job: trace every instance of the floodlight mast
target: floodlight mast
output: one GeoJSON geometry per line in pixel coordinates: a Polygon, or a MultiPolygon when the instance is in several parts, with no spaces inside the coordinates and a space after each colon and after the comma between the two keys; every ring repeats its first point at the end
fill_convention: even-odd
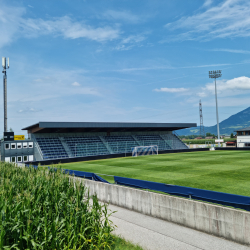
{"type": "MultiPolygon", "coordinates": [[[[218,78],[222,76],[221,71],[222,70],[219,70],[215,71],[209,71],[209,78],[214,78],[215,80],[215,96],[216,106],[216,110],[217,126],[217,131],[218,141],[220,138],[219,123],[218,109],[217,94],[216,78],[218,78]]],[[[220,142],[218,142],[218,146],[220,147],[220,142]]]]}
{"type": "Polygon", "coordinates": [[[9,58],[7,58],[7,61],[5,57],[2,57],[2,65],[3,69],[2,73],[4,74],[3,77],[3,93],[4,97],[3,95],[4,103],[4,132],[7,132],[7,76],[6,71],[9,67],[9,58]]]}

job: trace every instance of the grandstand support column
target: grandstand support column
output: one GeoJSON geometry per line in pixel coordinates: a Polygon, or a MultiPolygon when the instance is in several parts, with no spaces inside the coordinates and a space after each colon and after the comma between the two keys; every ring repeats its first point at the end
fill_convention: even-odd
{"type": "Polygon", "coordinates": [[[70,149],[64,138],[65,137],[58,137],[61,142],[62,145],[69,158],[73,157],[72,151],[70,149]]]}
{"type": "Polygon", "coordinates": [[[37,141],[34,139],[34,157],[36,161],[43,160],[44,158],[43,159],[43,154],[39,145],[37,141]]]}
{"type": "Polygon", "coordinates": [[[141,143],[140,142],[136,137],[135,135],[131,135],[133,139],[134,139],[137,144],[137,146],[140,146],[141,143]]]}
{"type": "Polygon", "coordinates": [[[111,154],[113,154],[114,153],[110,146],[109,145],[105,140],[103,137],[104,136],[99,136],[100,139],[103,143],[106,148],[110,153],[111,154]]]}
{"type": "Polygon", "coordinates": [[[169,147],[169,145],[165,137],[162,137],[164,136],[160,134],[159,136],[164,140],[165,144],[165,149],[168,149],[167,144],[169,147]]]}

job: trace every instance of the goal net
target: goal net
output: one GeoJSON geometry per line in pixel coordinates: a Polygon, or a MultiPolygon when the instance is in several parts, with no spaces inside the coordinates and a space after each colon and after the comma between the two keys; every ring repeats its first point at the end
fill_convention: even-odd
{"type": "Polygon", "coordinates": [[[132,150],[132,156],[134,157],[148,155],[158,155],[158,146],[156,145],[153,145],[149,146],[141,146],[133,147],[132,150]]]}

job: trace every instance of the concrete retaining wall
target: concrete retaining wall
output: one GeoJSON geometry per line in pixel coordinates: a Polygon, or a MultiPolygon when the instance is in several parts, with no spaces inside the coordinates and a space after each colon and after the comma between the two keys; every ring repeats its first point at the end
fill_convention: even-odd
{"type": "Polygon", "coordinates": [[[231,240],[243,244],[250,245],[250,213],[243,211],[210,204],[167,195],[144,191],[126,187],[87,180],[84,180],[85,186],[88,187],[91,195],[96,193],[100,201],[107,202],[114,205],[129,209],[148,215],[172,222],[201,231],[231,240]]]}

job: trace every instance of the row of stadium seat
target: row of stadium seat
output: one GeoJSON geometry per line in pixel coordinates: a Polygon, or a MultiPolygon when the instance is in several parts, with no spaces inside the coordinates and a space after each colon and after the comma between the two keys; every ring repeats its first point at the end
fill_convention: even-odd
{"type": "Polygon", "coordinates": [[[69,150],[66,152],[65,148],[62,143],[59,137],[55,137],[49,138],[45,137],[41,138],[35,138],[41,150],[43,159],[53,159],[73,157],[91,156],[98,155],[103,155],[115,153],[121,153],[132,152],[132,148],[136,146],[144,146],[157,145],[159,150],[168,150],[176,148],[186,148],[185,144],[179,140],[179,138],[172,134],[168,134],[164,135],[146,135],[124,136],[105,136],[101,137],[97,136],[75,136],[63,137],[63,141],[67,144],[69,150]]]}
{"type": "Polygon", "coordinates": [[[101,155],[110,154],[108,150],[101,140],[98,136],[87,137],[81,136],[83,137],[76,136],[78,137],[64,137],[65,142],[67,143],[71,151],[73,156],[76,157],[88,156],[101,155]]]}
{"type": "Polygon", "coordinates": [[[135,139],[131,136],[106,136],[104,137],[103,137],[105,141],[109,146],[112,149],[113,153],[119,153],[132,152],[132,148],[136,146],[138,146],[138,142],[134,140],[135,139]]]}
{"type": "Polygon", "coordinates": [[[43,159],[53,159],[64,158],[68,158],[68,155],[65,150],[59,138],[36,138],[37,141],[40,147],[41,151],[43,155],[43,159]]]}
{"type": "Polygon", "coordinates": [[[158,146],[158,150],[166,150],[171,149],[171,146],[159,135],[137,135],[136,138],[140,143],[140,144],[144,146],[149,145],[156,145],[158,146]]]}

